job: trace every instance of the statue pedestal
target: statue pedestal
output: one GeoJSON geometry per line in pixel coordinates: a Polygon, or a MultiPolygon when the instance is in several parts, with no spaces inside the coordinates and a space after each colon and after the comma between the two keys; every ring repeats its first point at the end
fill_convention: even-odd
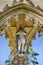
{"type": "Polygon", "coordinates": [[[26,54],[24,55],[20,55],[22,56],[17,55],[14,57],[13,64],[16,65],[25,65],[29,64],[27,59],[27,55],[26,54]]]}

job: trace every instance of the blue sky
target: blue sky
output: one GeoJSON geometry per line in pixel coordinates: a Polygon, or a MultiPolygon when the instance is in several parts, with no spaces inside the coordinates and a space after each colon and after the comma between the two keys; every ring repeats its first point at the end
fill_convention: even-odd
{"type": "MultiPolygon", "coordinates": [[[[5,65],[5,60],[9,58],[8,57],[10,53],[10,47],[8,46],[8,42],[4,36],[3,34],[2,38],[0,35],[0,65],[5,65]]],[[[38,52],[40,54],[37,58],[39,63],[39,65],[43,65],[43,36],[39,37],[37,32],[36,37],[36,39],[34,40],[32,40],[31,44],[32,42],[32,47],[34,51],[38,52]]]]}
{"type": "Polygon", "coordinates": [[[36,40],[32,40],[32,46],[33,50],[39,53],[39,56],[37,57],[39,64],[39,65],[43,65],[43,36],[39,37],[37,32],[36,36],[36,40]]]}
{"type": "Polygon", "coordinates": [[[10,53],[10,47],[8,47],[8,40],[6,40],[6,39],[3,34],[2,38],[0,35],[0,65],[5,65],[5,60],[9,58],[8,57],[10,53]]]}

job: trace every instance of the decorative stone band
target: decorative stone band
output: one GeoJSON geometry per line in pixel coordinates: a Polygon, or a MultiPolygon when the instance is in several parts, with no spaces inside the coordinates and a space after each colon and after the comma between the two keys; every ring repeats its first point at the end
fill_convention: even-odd
{"type": "Polygon", "coordinates": [[[26,4],[22,4],[24,3],[20,4],[19,4],[10,8],[5,11],[1,13],[0,18],[0,22],[2,18],[11,13],[18,10],[18,9],[22,9],[27,10],[36,14],[42,17],[43,17],[43,14],[38,11],[37,9],[33,8],[30,6],[26,4]]]}

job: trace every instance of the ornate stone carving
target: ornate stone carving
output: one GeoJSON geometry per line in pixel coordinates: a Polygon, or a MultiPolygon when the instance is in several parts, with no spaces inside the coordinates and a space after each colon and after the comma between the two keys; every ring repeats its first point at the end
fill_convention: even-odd
{"type": "Polygon", "coordinates": [[[24,32],[21,28],[16,34],[17,46],[17,54],[22,55],[26,53],[26,48],[27,44],[27,40],[26,36],[27,38],[25,31],[24,32]]]}
{"type": "Polygon", "coordinates": [[[4,11],[8,9],[9,9],[9,7],[7,3],[3,9],[4,11]]]}
{"type": "MultiPolygon", "coordinates": [[[[41,22],[43,22],[43,19],[42,18],[43,18],[43,15],[40,12],[30,6],[27,6],[28,5],[22,4],[22,5],[19,5],[14,7],[14,6],[11,9],[8,9],[7,11],[4,12],[0,15],[0,22],[1,24],[0,24],[0,29],[2,29],[2,31],[4,31],[7,37],[9,39],[9,45],[11,47],[11,53],[14,58],[13,60],[14,65],[18,63],[20,65],[20,64],[25,65],[28,64],[28,61],[27,60],[28,49],[29,49],[29,47],[31,46],[31,41],[35,37],[35,35],[37,32],[43,31],[43,24],[42,25],[40,25],[41,22]],[[18,41],[18,44],[20,42],[21,43],[21,45],[20,44],[18,46],[21,46],[22,44],[23,48],[20,47],[20,49],[18,48],[18,51],[20,53],[20,49],[22,50],[22,52],[24,55],[20,55],[20,56],[17,54],[17,45],[16,45],[17,43],[16,42],[17,42],[17,40],[16,40],[16,35],[19,35],[20,37],[19,41],[18,41]],[[28,38],[26,39],[26,47],[24,49],[25,39],[24,42],[22,42],[23,40],[22,40],[22,37],[23,37],[23,39],[26,37],[28,38]],[[20,32],[19,28],[20,29],[20,26],[24,31],[20,32]],[[26,53],[24,53],[24,50],[26,48],[26,53]],[[19,32],[17,32],[19,30],[19,32]],[[21,39],[22,41],[20,41],[21,39]],[[23,45],[22,43],[24,43],[23,45]],[[20,12],[20,11],[22,11],[20,12]],[[17,15],[17,14],[19,14],[17,15]],[[24,31],[26,31],[24,32],[24,31]],[[26,34],[25,33],[26,32],[26,34]],[[18,12],[19,12],[19,13],[18,12]],[[41,19],[41,20],[40,20],[41,19]],[[21,36],[22,35],[22,36],[21,36]],[[26,48],[27,47],[27,48],[26,48]]],[[[40,34],[42,34],[42,32],[40,34]]]]}

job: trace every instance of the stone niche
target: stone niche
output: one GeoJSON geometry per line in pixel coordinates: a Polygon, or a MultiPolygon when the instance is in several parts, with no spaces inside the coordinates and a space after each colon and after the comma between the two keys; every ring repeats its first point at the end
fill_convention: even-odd
{"type": "Polygon", "coordinates": [[[9,40],[9,44],[8,45],[10,46],[11,50],[11,54],[13,58],[13,60],[12,60],[14,64],[14,65],[18,64],[19,65],[24,65],[28,64],[27,58],[28,50],[31,45],[32,38],[33,39],[35,39],[35,35],[38,31],[40,35],[43,35],[43,15],[38,11],[34,8],[33,8],[30,6],[26,4],[19,4],[18,6],[14,6],[12,7],[6,11],[2,12],[2,14],[0,16],[0,33],[1,31],[0,35],[4,33],[2,32],[6,32],[3,34],[5,34],[7,39],[9,40]],[[23,39],[24,39],[24,40],[23,41],[23,39]]]}

